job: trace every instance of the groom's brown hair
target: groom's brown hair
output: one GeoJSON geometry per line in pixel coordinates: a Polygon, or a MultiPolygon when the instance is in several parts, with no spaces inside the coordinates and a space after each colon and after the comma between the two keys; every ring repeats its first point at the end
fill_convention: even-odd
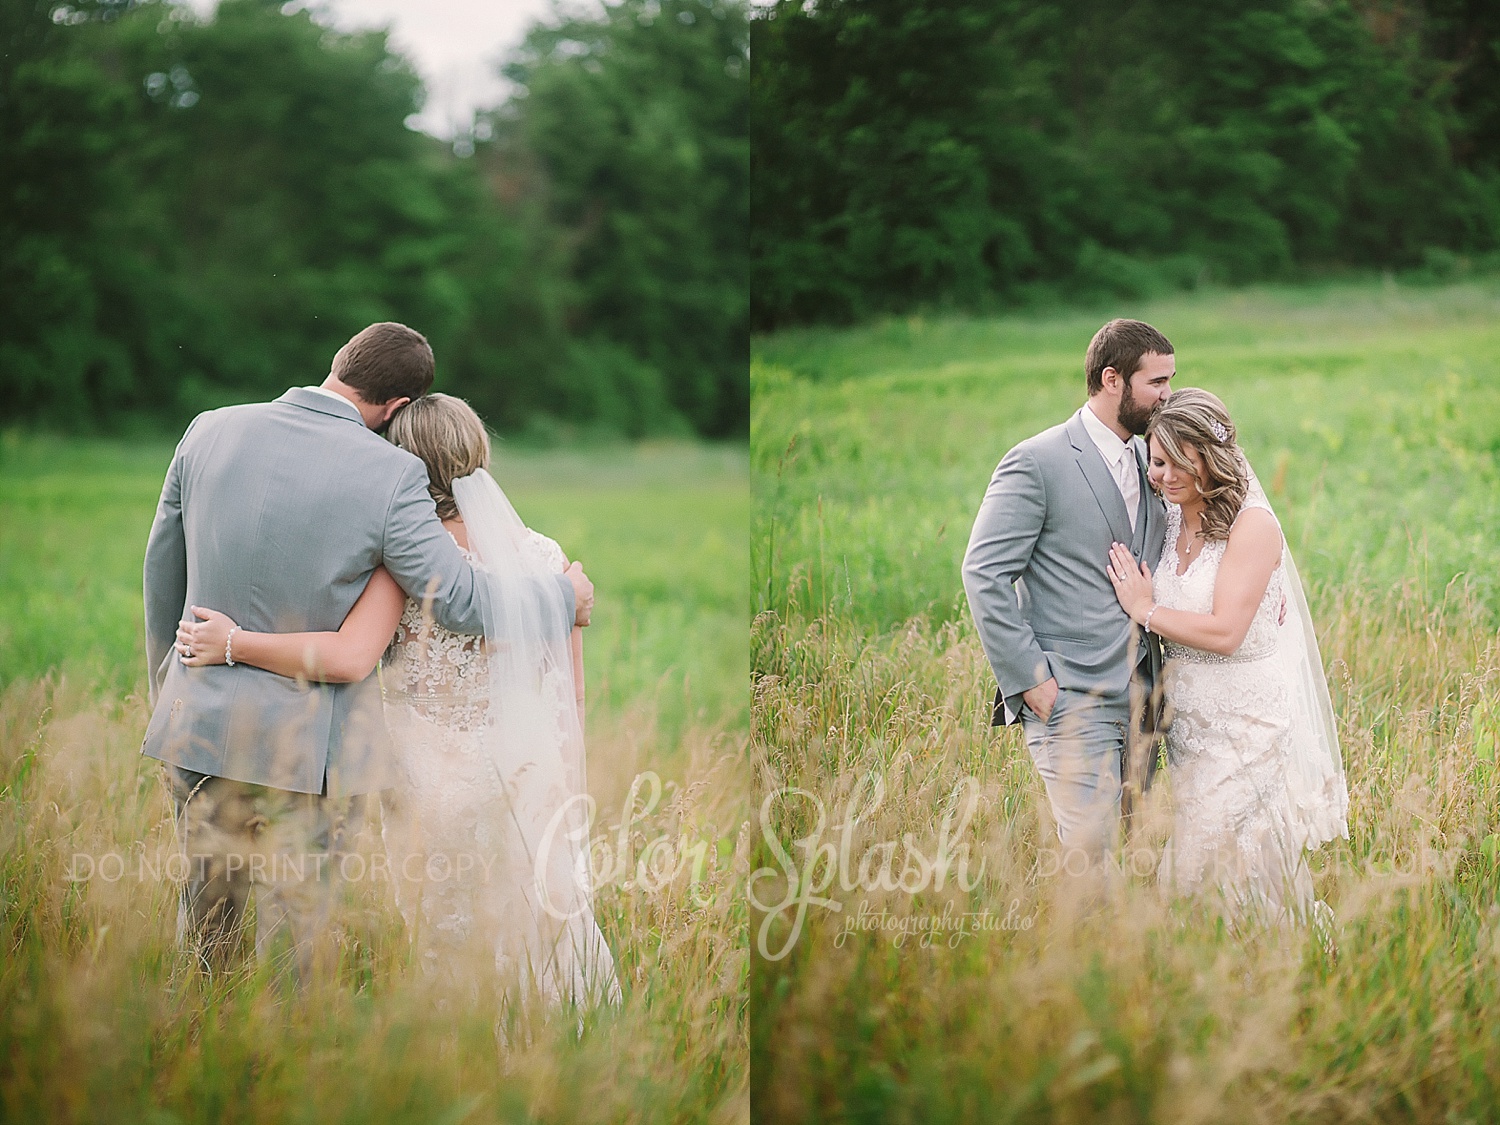
{"type": "Polygon", "coordinates": [[[398,397],[419,398],[427,392],[434,380],[435,362],[430,345],[422,334],[402,324],[394,322],[378,322],[367,327],[350,339],[334,357],[331,373],[346,385],[356,390],[364,401],[372,405],[382,405],[398,397]]]}
{"type": "Polygon", "coordinates": [[[1127,380],[1139,369],[1143,356],[1149,353],[1172,355],[1176,353],[1170,341],[1159,331],[1145,322],[1117,318],[1105,324],[1094,336],[1087,350],[1085,362],[1088,395],[1092,396],[1103,389],[1103,370],[1112,367],[1127,380]]]}

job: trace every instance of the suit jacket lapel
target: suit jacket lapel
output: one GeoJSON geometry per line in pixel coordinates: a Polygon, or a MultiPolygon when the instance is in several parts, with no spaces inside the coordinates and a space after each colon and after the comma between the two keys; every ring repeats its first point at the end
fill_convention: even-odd
{"type": "Polygon", "coordinates": [[[1132,444],[1140,469],[1142,497],[1141,523],[1144,527],[1138,558],[1155,568],[1158,564],[1160,555],[1160,541],[1164,532],[1165,507],[1163,502],[1150,487],[1144,440],[1137,438],[1132,444]],[[1151,557],[1155,550],[1156,558],[1151,557]]]}
{"type": "Polygon", "coordinates": [[[1125,505],[1119,489],[1079,416],[1075,414],[1065,428],[1075,451],[1077,462],[1104,515],[1115,540],[1129,545],[1134,539],[1125,505]]]}
{"type": "Polygon", "coordinates": [[[1140,454],[1138,439],[1132,439],[1128,449],[1137,472],[1139,484],[1138,509],[1135,530],[1131,545],[1137,560],[1143,560],[1149,542],[1152,525],[1151,517],[1153,505],[1151,493],[1140,454]]]}

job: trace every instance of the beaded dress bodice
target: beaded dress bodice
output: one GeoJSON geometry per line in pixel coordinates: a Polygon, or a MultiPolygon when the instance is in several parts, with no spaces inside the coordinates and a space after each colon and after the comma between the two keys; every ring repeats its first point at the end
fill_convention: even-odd
{"type": "MultiPolygon", "coordinates": [[[[1195,613],[1212,614],[1218,572],[1227,544],[1224,540],[1208,541],[1179,576],[1178,541],[1182,533],[1181,511],[1177,505],[1168,505],[1162,560],[1153,581],[1154,596],[1158,604],[1195,613]]],[[[1206,663],[1244,663],[1265,658],[1276,651],[1278,623],[1283,592],[1284,570],[1279,563],[1273,572],[1244,639],[1233,653],[1225,655],[1196,650],[1170,641],[1163,643],[1166,658],[1206,663]]],[[[1253,496],[1245,502],[1242,511],[1254,508],[1270,511],[1269,506],[1253,496]]]]}
{"type": "MultiPolygon", "coordinates": [[[[431,620],[417,599],[408,598],[394,637],[385,654],[383,677],[386,699],[402,702],[427,719],[454,731],[474,732],[483,727],[489,709],[489,667],[482,637],[454,633],[431,620]]],[[[556,541],[530,530],[524,548],[551,570],[561,571],[567,559],[556,541]]],[[[464,557],[474,564],[476,556],[461,547],[464,557]]]]}

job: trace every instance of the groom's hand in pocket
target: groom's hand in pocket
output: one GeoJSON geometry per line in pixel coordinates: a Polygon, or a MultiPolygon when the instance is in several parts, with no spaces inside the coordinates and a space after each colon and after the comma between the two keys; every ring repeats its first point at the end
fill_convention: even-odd
{"type": "Polygon", "coordinates": [[[1049,720],[1058,695],[1058,686],[1054,677],[1024,692],[1023,699],[1034,715],[1044,723],[1049,720]]]}
{"type": "Polygon", "coordinates": [[[572,584],[575,595],[575,619],[574,624],[581,627],[589,624],[594,601],[594,586],[582,569],[581,563],[575,560],[569,564],[564,573],[572,584]]]}

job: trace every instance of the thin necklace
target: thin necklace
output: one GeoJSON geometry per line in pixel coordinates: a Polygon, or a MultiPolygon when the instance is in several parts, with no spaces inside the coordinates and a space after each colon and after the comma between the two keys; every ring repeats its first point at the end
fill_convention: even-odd
{"type": "MultiPolygon", "coordinates": [[[[1190,563],[1205,541],[1202,537],[1202,518],[1200,512],[1197,530],[1193,531],[1184,550],[1178,553],[1184,563],[1190,563]]],[[[1182,522],[1182,529],[1187,531],[1188,525],[1185,517],[1182,522]]]]}

